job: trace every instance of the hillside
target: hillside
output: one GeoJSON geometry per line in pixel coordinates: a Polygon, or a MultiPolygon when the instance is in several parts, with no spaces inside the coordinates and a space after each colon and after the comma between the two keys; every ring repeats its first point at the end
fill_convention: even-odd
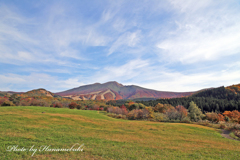
{"type": "Polygon", "coordinates": [[[0,107],[1,124],[0,131],[0,157],[3,159],[92,159],[140,159],[144,160],[149,159],[153,160],[166,159],[240,159],[240,154],[239,141],[230,140],[222,137],[220,133],[215,129],[195,124],[175,123],[167,123],[144,121],[132,121],[112,118],[107,116],[100,112],[87,110],[74,110],[58,108],[42,107],[0,107]],[[49,149],[71,148],[75,143],[84,144],[83,151],[64,151],[60,152],[48,151],[41,151],[37,150],[35,154],[33,151],[6,151],[6,147],[18,144],[18,148],[28,148],[40,149],[41,146],[50,146],[49,149]]]}
{"type": "Polygon", "coordinates": [[[82,86],[65,91],[56,93],[55,94],[60,96],[69,97],[73,99],[80,100],[88,100],[86,99],[98,100],[102,99],[109,100],[131,99],[146,98],[172,98],[188,96],[195,92],[173,92],[159,91],[143,88],[135,85],[125,86],[114,81],[113,82],[109,82],[105,83],[102,84],[98,83],[82,86]]]}
{"type": "Polygon", "coordinates": [[[193,93],[191,96],[178,98],[166,99],[161,99],[146,101],[138,101],[145,105],[149,106],[154,106],[158,103],[165,104],[170,104],[174,106],[181,105],[182,105],[186,108],[188,108],[191,101],[194,101],[202,110],[203,111],[209,112],[214,111],[223,112],[227,110],[231,111],[236,110],[240,111],[240,92],[239,88],[240,84],[236,85],[234,85],[226,87],[222,86],[222,87],[208,89],[193,93]]]}
{"type": "Polygon", "coordinates": [[[25,93],[21,93],[21,96],[24,97],[30,97],[39,96],[54,97],[55,95],[49,91],[48,91],[44,89],[40,88],[41,89],[37,89],[26,92],[25,93]]]}

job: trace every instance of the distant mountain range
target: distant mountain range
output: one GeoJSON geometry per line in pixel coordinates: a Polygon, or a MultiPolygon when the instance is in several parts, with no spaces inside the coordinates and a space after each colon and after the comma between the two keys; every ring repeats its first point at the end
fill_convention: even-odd
{"type": "Polygon", "coordinates": [[[114,100],[127,99],[148,98],[172,98],[188,96],[194,93],[195,92],[173,92],[159,91],[148,89],[133,85],[125,86],[117,82],[113,81],[111,82],[104,83],[102,84],[98,83],[87,85],[82,86],[65,91],[56,93],[55,94],[60,96],[67,97],[77,100],[90,100],[88,99],[97,100],[114,100]]]}
{"type": "MultiPolygon", "coordinates": [[[[104,84],[96,83],[82,86],[68,90],[56,93],[53,93],[44,89],[43,88],[29,91],[24,93],[25,92],[11,92],[13,91],[5,92],[0,92],[0,96],[3,96],[7,94],[20,94],[27,97],[37,96],[60,97],[64,97],[76,100],[110,100],[133,99],[149,99],[172,98],[176,98],[189,96],[198,94],[200,92],[209,90],[210,93],[213,88],[205,89],[199,91],[193,92],[177,92],[159,91],[148,89],[138,86],[134,85],[130,85],[126,86],[114,81],[110,81],[112,82],[102,83],[104,84]]],[[[240,90],[240,85],[234,85],[232,86],[226,87],[226,89],[230,90],[233,92],[240,90]]]]}

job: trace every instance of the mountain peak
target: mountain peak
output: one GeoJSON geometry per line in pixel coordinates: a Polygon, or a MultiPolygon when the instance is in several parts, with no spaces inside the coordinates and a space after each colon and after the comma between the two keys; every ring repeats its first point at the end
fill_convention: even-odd
{"type": "Polygon", "coordinates": [[[103,84],[97,83],[87,85],[61,92],[55,94],[57,94],[57,95],[69,97],[73,99],[80,100],[113,100],[124,99],[145,98],[173,98],[177,97],[188,96],[192,94],[192,92],[183,92],[179,93],[175,92],[166,92],[153,90],[141,87],[135,85],[125,86],[115,81],[108,81],[110,82],[102,83],[103,84]]]}
{"type": "Polygon", "coordinates": [[[115,81],[110,81],[103,84],[111,84],[119,86],[123,86],[123,85],[115,81]]]}

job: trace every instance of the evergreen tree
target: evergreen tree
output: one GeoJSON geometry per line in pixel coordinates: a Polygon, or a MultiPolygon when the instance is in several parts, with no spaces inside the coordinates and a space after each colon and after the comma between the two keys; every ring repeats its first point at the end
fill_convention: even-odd
{"type": "Polygon", "coordinates": [[[198,121],[202,119],[203,115],[201,109],[199,108],[198,107],[192,100],[189,105],[188,112],[189,110],[189,114],[188,114],[191,120],[194,121],[198,121]]]}

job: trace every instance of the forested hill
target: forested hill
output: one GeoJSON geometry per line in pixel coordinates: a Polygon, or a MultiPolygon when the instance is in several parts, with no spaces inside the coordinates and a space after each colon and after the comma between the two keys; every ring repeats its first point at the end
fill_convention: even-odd
{"type": "Polygon", "coordinates": [[[220,99],[229,99],[227,100],[239,99],[240,97],[240,91],[238,87],[235,87],[236,85],[232,86],[230,86],[225,88],[224,86],[217,88],[210,89],[199,92],[192,95],[194,97],[210,97],[220,99]]]}
{"type": "Polygon", "coordinates": [[[165,99],[161,99],[146,101],[138,101],[138,102],[148,106],[154,106],[159,103],[166,104],[170,104],[174,106],[181,105],[182,105],[186,108],[188,108],[191,101],[194,101],[198,106],[200,108],[204,111],[210,112],[213,111],[223,112],[226,110],[230,111],[235,110],[239,110],[240,112],[240,84],[236,85],[234,85],[224,88],[226,87],[221,87],[210,89],[205,90],[194,94],[192,96],[180,98],[165,99]]]}

